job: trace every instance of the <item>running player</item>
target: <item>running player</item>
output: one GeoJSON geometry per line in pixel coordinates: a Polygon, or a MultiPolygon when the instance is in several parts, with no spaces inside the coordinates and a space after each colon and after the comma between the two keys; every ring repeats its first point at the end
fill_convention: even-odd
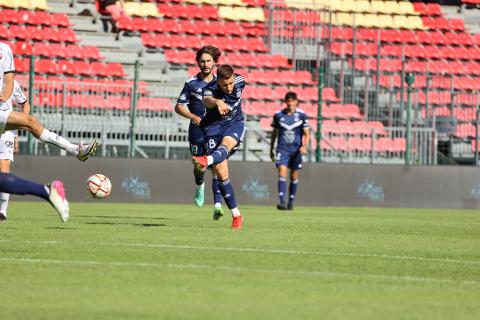
{"type": "Polygon", "coordinates": [[[205,135],[206,155],[197,156],[193,156],[192,160],[197,170],[204,172],[208,166],[212,165],[213,169],[219,180],[219,185],[221,193],[227,205],[231,212],[233,218],[231,227],[235,229],[242,229],[243,218],[237,206],[234,193],[233,187],[229,178],[229,173],[227,161],[228,157],[233,154],[243,140],[245,132],[241,104],[241,98],[242,92],[245,86],[245,80],[241,75],[235,74],[233,68],[229,65],[222,65],[217,68],[217,79],[216,83],[209,84],[203,91],[203,101],[206,108],[207,112],[200,125],[205,135]]]}
{"type": "Polygon", "coordinates": [[[11,97],[13,92],[15,68],[12,51],[8,45],[0,42],[0,88],[3,88],[0,93],[0,135],[6,130],[24,129],[29,131],[38,139],[43,142],[55,145],[77,156],[80,161],[86,161],[90,156],[94,154],[98,146],[98,142],[94,140],[91,144],[80,143],[79,145],[70,143],[69,141],[53,132],[45,129],[38,119],[30,115],[20,112],[12,111],[11,106],[11,97]]]}
{"type": "MultiPolygon", "coordinates": [[[[66,198],[64,186],[62,182],[58,180],[53,181],[51,184],[46,185],[40,184],[20,178],[14,175],[7,173],[0,173],[0,192],[4,193],[20,195],[33,195],[41,198],[49,202],[57,211],[62,221],[67,222],[69,215],[69,205],[66,198]]],[[[4,222],[7,217],[0,214],[0,222],[4,222]]]]}
{"type": "Polygon", "coordinates": [[[302,167],[302,155],[307,153],[307,148],[309,141],[310,135],[307,115],[301,110],[297,108],[299,102],[296,93],[292,92],[287,92],[285,99],[286,107],[282,110],[274,115],[272,123],[273,130],[271,138],[270,153],[270,157],[275,163],[278,170],[278,185],[279,203],[276,209],[283,210],[292,210],[297,190],[299,171],[302,167]],[[287,206],[285,205],[286,183],[287,172],[290,168],[290,176],[289,197],[287,206]],[[274,146],[278,136],[276,155],[274,152],[274,146]]]}
{"type": "MultiPolygon", "coordinates": [[[[202,89],[208,85],[216,81],[216,77],[212,72],[221,55],[221,53],[218,48],[209,45],[201,48],[196,54],[196,61],[199,68],[200,72],[186,82],[175,106],[175,112],[180,115],[190,120],[189,131],[189,135],[190,151],[193,156],[200,156],[205,154],[204,137],[203,133],[199,126],[201,120],[205,113],[205,107],[202,100],[202,89]]],[[[196,185],[195,192],[195,204],[200,207],[204,205],[204,172],[197,170],[195,167],[193,171],[196,185]]],[[[221,203],[222,196],[218,186],[218,179],[214,173],[212,181],[212,186],[214,198],[214,211],[213,218],[217,221],[223,214],[221,203]]]]}
{"type": "MultiPolygon", "coordinates": [[[[17,131],[13,130],[14,131],[5,131],[0,137],[0,172],[5,173],[10,173],[10,168],[13,161],[14,155],[15,139],[16,141],[17,131]]],[[[30,109],[30,105],[27,100],[18,82],[14,79],[14,88],[13,93],[10,100],[15,101],[15,103],[23,108],[22,112],[29,115],[30,109]]],[[[9,200],[10,194],[6,193],[0,193],[0,219],[7,217],[7,211],[9,200]]],[[[11,102],[9,107],[12,107],[11,102]]]]}

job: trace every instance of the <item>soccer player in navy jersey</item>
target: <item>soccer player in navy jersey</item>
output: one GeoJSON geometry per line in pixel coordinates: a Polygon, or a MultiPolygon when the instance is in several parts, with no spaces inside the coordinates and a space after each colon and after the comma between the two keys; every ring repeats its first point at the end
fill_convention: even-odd
{"type": "Polygon", "coordinates": [[[205,171],[209,165],[213,167],[214,174],[216,174],[219,180],[219,185],[221,193],[232,215],[232,223],[231,227],[235,229],[242,229],[243,218],[237,206],[234,193],[233,187],[229,178],[229,173],[227,160],[235,151],[243,140],[245,132],[243,115],[241,107],[241,100],[242,92],[245,86],[245,80],[241,75],[235,74],[233,68],[229,65],[222,65],[217,68],[217,82],[209,85],[203,89],[203,102],[208,111],[200,124],[205,136],[206,155],[192,157],[192,161],[198,171],[205,171]]]}
{"type": "Polygon", "coordinates": [[[283,210],[292,210],[296,194],[298,183],[299,171],[302,167],[302,155],[307,153],[307,148],[309,141],[310,135],[307,115],[301,110],[297,108],[299,102],[296,93],[292,92],[287,92],[285,99],[286,107],[282,110],[274,115],[272,123],[273,130],[271,138],[270,153],[270,157],[275,163],[278,170],[278,185],[279,203],[276,209],[283,210]],[[290,169],[290,180],[288,204],[285,206],[286,184],[287,170],[290,169]],[[275,155],[274,151],[275,142],[278,138],[276,153],[275,155]]]}
{"type": "MultiPolygon", "coordinates": [[[[177,101],[175,108],[175,112],[184,117],[190,120],[189,131],[188,137],[192,156],[198,156],[205,155],[204,135],[199,125],[206,112],[205,107],[202,100],[203,96],[203,88],[216,81],[216,77],[212,72],[221,55],[220,49],[209,45],[201,48],[196,54],[196,61],[200,71],[186,82],[177,101]]],[[[193,168],[196,187],[195,190],[195,202],[198,207],[203,206],[204,202],[204,172],[193,168]]],[[[221,203],[222,197],[219,189],[217,176],[214,173],[212,181],[212,187],[214,198],[214,210],[213,217],[216,221],[223,215],[223,211],[221,203]]]]}

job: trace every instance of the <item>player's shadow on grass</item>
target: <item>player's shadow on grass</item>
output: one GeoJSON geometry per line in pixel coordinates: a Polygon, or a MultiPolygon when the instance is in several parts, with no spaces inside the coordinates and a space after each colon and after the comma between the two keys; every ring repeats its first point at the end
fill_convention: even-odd
{"type": "Polygon", "coordinates": [[[149,223],[126,223],[120,222],[122,223],[116,222],[105,221],[101,222],[87,222],[84,224],[97,225],[127,225],[141,227],[162,227],[166,226],[165,224],[149,223]]]}
{"type": "Polygon", "coordinates": [[[90,218],[99,218],[118,219],[139,219],[158,220],[164,220],[168,218],[160,217],[152,217],[132,216],[118,216],[98,215],[94,215],[96,216],[88,215],[75,215],[75,217],[90,218]]]}
{"type": "Polygon", "coordinates": [[[61,230],[72,230],[76,228],[66,227],[45,227],[45,229],[52,229],[56,230],[54,229],[61,230]]]}

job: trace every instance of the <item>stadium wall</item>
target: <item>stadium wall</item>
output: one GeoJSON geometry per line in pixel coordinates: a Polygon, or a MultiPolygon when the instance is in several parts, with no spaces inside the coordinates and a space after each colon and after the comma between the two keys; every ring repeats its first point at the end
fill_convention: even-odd
{"type": "MultiPolygon", "coordinates": [[[[473,167],[415,166],[409,167],[400,166],[329,164],[310,164],[306,163],[301,173],[297,202],[298,205],[379,207],[457,208],[480,208],[480,170],[473,167]]],[[[40,182],[48,182],[57,178],[65,182],[69,201],[92,201],[86,191],[86,178],[93,173],[102,173],[110,177],[113,187],[111,197],[104,201],[117,202],[178,203],[193,203],[192,196],[193,190],[192,166],[190,161],[94,158],[85,163],[80,163],[75,158],[65,157],[17,156],[12,170],[14,174],[40,182]]],[[[277,181],[275,167],[270,163],[246,162],[232,162],[230,171],[240,205],[263,204],[274,205],[277,200],[277,181]]],[[[210,187],[211,175],[206,173],[206,203],[212,202],[210,187]]],[[[32,198],[17,197],[23,200],[32,198]]]]}

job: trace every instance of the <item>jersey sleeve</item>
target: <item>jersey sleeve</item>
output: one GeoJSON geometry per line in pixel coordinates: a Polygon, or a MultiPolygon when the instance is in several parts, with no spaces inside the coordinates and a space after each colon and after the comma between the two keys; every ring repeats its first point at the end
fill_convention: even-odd
{"type": "Polygon", "coordinates": [[[303,122],[303,128],[308,128],[310,127],[308,122],[308,118],[307,114],[304,113],[302,118],[303,122]]]}
{"type": "Polygon", "coordinates": [[[240,75],[237,74],[235,78],[235,83],[238,88],[243,91],[245,87],[246,83],[244,77],[240,75]]]}
{"type": "Polygon", "coordinates": [[[8,45],[5,45],[5,49],[3,53],[5,54],[5,58],[3,64],[4,73],[10,73],[15,72],[14,60],[13,55],[11,49],[8,45]]]}
{"type": "Polygon", "coordinates": [[[13,96],[14,99],[17,104],[22,105],[26,103],[27,101],[27,99],[23,92],[22,88],[21,87],[17,81],[14,81],[14,85],[13,96]]]}
{"type": "Polygon", "coordinates": [[[189,104],[191,95],[191,92],[190,87],[188,83],[185,83],[185,84],[177,100],[177,104],[181,104],[185,105],[189,104]]]}
{"type": "Polygon", "coordinates": [[[278,129],[279,127],[279,123],[277,114],[276,116],[275,114],[272,120],[271,126],[274,128],[278,129]]]}

